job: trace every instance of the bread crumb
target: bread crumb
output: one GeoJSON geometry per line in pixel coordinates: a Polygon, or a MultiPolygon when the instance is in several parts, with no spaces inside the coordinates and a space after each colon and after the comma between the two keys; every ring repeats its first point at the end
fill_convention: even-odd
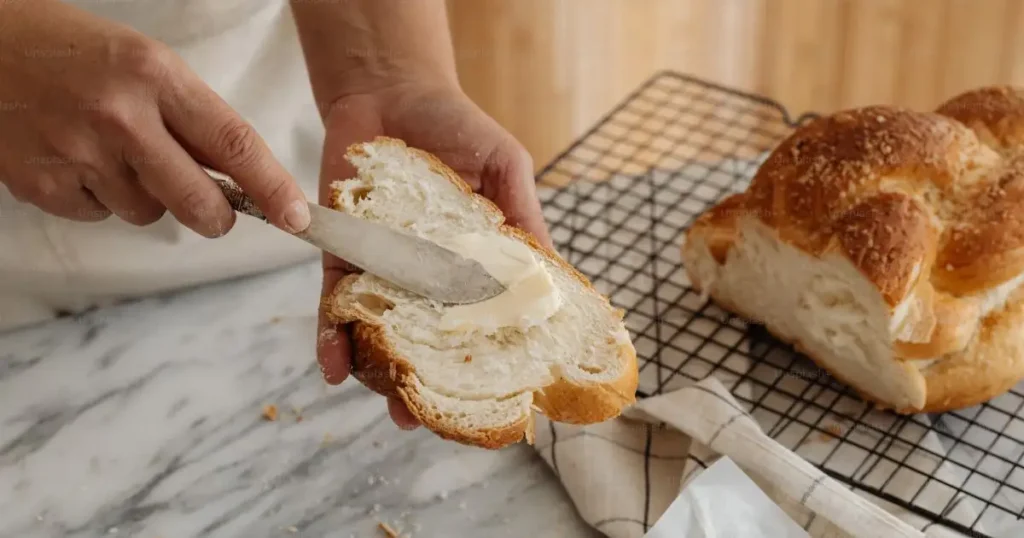
{"type": "Polygon", "coordinates": [[[281,322],[283,318],[280,316],[275,316],[270,319],[270,323],[275,324],[279,323],[281,322]]]}
{"type": "Polygon", "coordinates": [[[824,441],[832,440],[830,439],[834,438],[840,438],[843,433],[841,425],[835,423],[831,423],[824,426],[824,432],[820,434],[820,438],[824,441]]]}
{"type": "Polygon", "coordinates": [[[389,538],[399,538],[398,532],[391,527],[391,526],[384,522],[378,522],[378,528],[389,538]]]}
{"type": "Polygon", "coordinates": [[[381,505],[379,504],[375,504],[369,509],[369,513],[376,513],[380,511],[381,509],[381,505]]]}
{"type": "Polygon", "coordinates": [[[448,498],[448,492],[446,491],[442,491],[437,494],[437,498],[441,500],[444,500],[448,498]]]}
{"type": "Polygon", "coordinates": [[[371,475],[371,476],[368,477],[367,482],[370,486],[374,485],[376,481],[375,477],[371,475]]]}
{"type": "Polygon", "coordinates": [[[472,361],[472,356],[468,354],[466,356],[465,354],[464,361],[466,363],[468,363],[472,361]]]}
{"type": "Polygon", "coordinates": [[[325,433],[322,440],[322,445],[326,445],[332,442],[333,438],[331,434],[329,433],[325,433]]]}
{"type": "Polygon", "coordinates": [[[108,529],[108,534],[117,534],[119,530],[117,527],[112,527],[108,529]]]}
{"type": "Polygon", "coordinates": [[[270,421],[276,421],[278,415],[278,411],[276,405],[270,404],[263,407],[262,412],[262,416],[265,420],[270,421]]]}
{"type": "Polygon", "coordinates": [[[293,526],[290,526],[285,529],[288,531],[288,532],[294,534],[298,532],[298,531],[297,527],[293,526]]]}

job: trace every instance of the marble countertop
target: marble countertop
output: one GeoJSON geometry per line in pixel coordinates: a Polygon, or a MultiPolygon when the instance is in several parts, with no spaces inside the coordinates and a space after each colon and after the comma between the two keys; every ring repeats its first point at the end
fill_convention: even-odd
{"type": "Polygon", "coordinates": [[[320,285],[318,264],[308,265],[135,302],[0,335],[0,538],[129,536],[147,538],[224,537],[384,537],[376,525],[381,521],[416,538],[465,536],[600,537],[583,523],[555,477],[530,447],[523,445],[490,452],[444,441],[425,431],[402,432],[389,421],[384,400],[351,380],[336,388],[322,383],[314,355],[315,310],[320,285]],[[262,419],[261,407],[272,404],[279,410],[276,422],[262,419]]]}

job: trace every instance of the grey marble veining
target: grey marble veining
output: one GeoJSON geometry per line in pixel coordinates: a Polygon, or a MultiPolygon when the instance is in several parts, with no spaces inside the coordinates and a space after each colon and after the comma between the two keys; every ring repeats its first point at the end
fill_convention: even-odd
{"type": "Polygon", "coordinates": [[[0,538],[132,536],[146,538],[302,536],[347,538],[385,536],[376,526],[380,520],[414,537],[597,537],[580,519],[558,482],[529,446],[490,452],[446,442],[425,431],[401,432],[387,418],[385,402],[352,380],[335,388],[323,384],[314,358],[315,306],[319,289],[319,266],[310,264],[274,273],[166,295],[0,335],[0,538]],[[273,422],[261,418],[261,407],[276,404],[280,416],[273,422]]]}

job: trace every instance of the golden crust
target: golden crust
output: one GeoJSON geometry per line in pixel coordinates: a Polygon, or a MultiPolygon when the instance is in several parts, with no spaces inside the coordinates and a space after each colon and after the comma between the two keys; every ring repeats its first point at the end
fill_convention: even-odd
{"type": "Polygon", "coordinates": [[[1024,145],[1024,90],[1007,86],[992,86],[965,92],[945,102],[936,109],[938,113],[955,119],[971,128],[988,144],[1009,148],[1024,145]]]}
{"type": "MultiPolygon", "coordinates": [[[[353,340],[356,348],[353,375],[370,389],[379,394],[400,399],[423,425],[442,438],[489,449],[497,449],[525,439],[532,444],[534,417],[529,412],[519,419],[498,429],[465,429],[432,412],[419,393],[420,384],[413,364],[394,349],[388,340],[383,325],[357,309],[340,306],[338,299],[344,296],[358,275],[349,275],[340,280],[334,291],[335,303],[328,315],[339,323],[351,323],[353,340]]],[[[580,424],[596,423],[617,417],[624,407],[634,403],[638,380],[637,358],[632,345],[622,345],[619,350],[619,357],[623,364],[624,375],[610,382],[578,385],[564,379],[558,379],[551,385],[533,394],[534,406],[554,421],[580,424]]],[[[372,143],[397,145],[415,154],[429,163],[431,170],[443,176],[468,195],[472,196],[500,221],[499,232],[521,240],[537,253],[575,278],[590,292],[602,297],[609,310],[621,318],[621,312],[614,310],[606,297],[600,295],[586,277],[556,253],[541,244],[530,234],[518,228],[506,225],[499,209],[493,202],[474,193],[469,185],[433,155],[415,148],[409,148],[399,140],[379,136],[372,143]]],[[[358,143],[349,148],[349,155],[360,155],[364,150],[358,143]]],[[[331,201],[337,207],[336,192],[331,201]]]]}
{"type": "Polygon", "coordinates": [[[979,320],[980,310],[977,301],[966,298],[960,298],[937,292],[931,306],[935,321],[927,339],[922,342],[894,342],[894,352],[897,358],[912,360],[925,360],[943,356],[965,348],[973,337],[979,320]]]}
{"type": "Polygon", "coordinates": [[[927,386],[927,402],[921,410],[896,410],[905,414],[917,412],[933,413],[969,407],[983,403],[1006,392],[1024,378],[1024,309],[1024,287],[1015,291],[1002,309],[987,316],[982,320],[975,337],[966,348],[945,358],[923,371],[927,386]]]}
{"type": "Polygon", "coordinates": [[[937,209],[928,205],[928,197],[951,190],[962,170],[962,154],[981,148],[972,132],[954,120],[936,114],[918,113],[901,108],[874,106],[840,113],[819,119],[796,131],[771,154],[756,174],[744,199],[747,210],[778,231],[782,240],[817,256],[833,250],[847,256],[878,288],[890,305],[898,304],[914,285],[915,266],[924,260],[937,232],[931,220],[937,209]]]}
{"type": "Polygon", "coordinates": [[[984,314],[977,296],[1024,273],[1024,91],[1004,86],[977,89],[950,99],[931,114],[897,107],[875,106],[840,112],[811,122],[783,141],[760,167],[747,191],[727,198],[700,216],[687,233],[687,243],[701,238],[720,264],[736,238],[739,216],[755,217],[773,229],[782,241],[818,258],[828,253],[843,255],[874,285],[891,309],[916,292],[928,291],[932,312],[919,313],[922,326],[908,328],[915,341],[893,343],[898,360],[942,357],[940,362],[924,371],[927,387],[926,411],[953,409],[987,400],[1012,386],[1024,373],[1024,350],[1006,327],[1024,328],[1024,315],[1017,316],[1020,305],[1014,302],[999,314],[984,314]]]}

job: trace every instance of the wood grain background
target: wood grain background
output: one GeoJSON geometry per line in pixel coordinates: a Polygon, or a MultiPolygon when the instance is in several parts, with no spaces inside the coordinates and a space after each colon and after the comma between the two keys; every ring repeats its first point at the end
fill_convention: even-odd
{"type": "Polygon", "coordinates": [[[996,83],[1024,84],[1024,0],[448,0],[460,74],[467,93],[526,144],[540,167],[658,69],[672,69],[775,98],[796,114],[805,111],[825,112],[852,106],[886,103],[930,109],[949,96],[972,87],[996,83]]]}

